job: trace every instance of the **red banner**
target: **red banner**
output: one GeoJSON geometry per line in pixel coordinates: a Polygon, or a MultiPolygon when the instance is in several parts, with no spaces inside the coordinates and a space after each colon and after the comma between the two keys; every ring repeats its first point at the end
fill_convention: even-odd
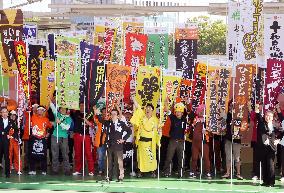
{"type": "Polygon", "coordinates": [[[194,112],[198,106],[202,104],[204,104],[204,100],[206,87],[206,77],[207,69],[206,64],[198,63],[196,66],[196,68],[194,76],[195,81],[193,86],[192,103],[192,108],[194,112]]]}
{"type": "Polygon", "coordinates": [[[136,79],[138,67],[141,66],[145,65],[147,46],[148,36],[143,34],[130,33],[126,33],[126,48],[125,61],[125,65],[131,67],[131,75],[128,80],[125,87],[124,94],[124,102],[128,104],[130,103],[130,98],[131,94],[135,94],[136,86],[136,79]]]}
{"type": "Polygon", "coordinates": [[[254,65],[248,64],[241,64],[236,67],[236,69],[235,88],[234,92],[235,96],[234,117],[234,129],[233,136],[236,140],[241,138],[243,144],[249,144],[251,141],[252,133],[250,129],[248,127],[248,102],[250,101],[251,91],[252,93],[253,79],[254,75],[256,71],[256,67],[254,65]]]}
{"type": "Polygon", "coordinates": [[[28,76],[27,59],[26,46],[24,42],[22,41],[14,41],[15,53],[16,57],[16,61],[18,69],[19,75],[24,92],[27,99],[29,98],[29,85],[28,76]]]}
{"type": "Polygon", "coordinates": [[[265,83],[266,81],[265,90],[265,98],[264,102],[265,106],[264,107],[265,111],[271,109],[269,110],[273,110],[276,104],[278,96],[281,92],[282,87],[283,89],[284,83],[284,62],[283,60],[275,59],[268,59],[267,62],[267,69],[266,78],[265,83]]]}

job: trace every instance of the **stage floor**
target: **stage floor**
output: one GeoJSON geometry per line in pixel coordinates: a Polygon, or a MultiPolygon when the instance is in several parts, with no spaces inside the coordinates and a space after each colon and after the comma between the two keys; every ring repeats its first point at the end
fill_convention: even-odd
{"type": "MultiPolygon", "coordinates": [[[[0,177],[0,191],[12,192],[18,190],[45,190],[41,193],[55,191],[88,192],[124,192],[147,193],[155,192],[162,193],[186,193],[190,192],[195,193],[204,193],[208,192],[212,193],[219,192],[245,192],[249,193],[256,192],[261,192],[265,193],[272,192],[284,192],[284,184],[281,184],[278,179],[274,188],[263,187],[258,184],[254,184],[252,180],[243,180],[241,181],[233,179],[232,184],[230,179],[228,180],[216,179],[208,180],[190,179],[186,178],[181,180],[174,178],[160,178],[160,180],[145,177],[140,179],[127,177],[122,183],[114,182],[107,183],[103,181],[101,177],[93,176],[95,177],[69,176],[60,175],[54,176],[50,175],[44,176],[40,174],[33,176],[29,176],[25,174],[21,176],[12,175],[8,180],[4,177],[0,177]]],[[[25,192],[31,193],[35,191],[26,191],[25,192]]]]}

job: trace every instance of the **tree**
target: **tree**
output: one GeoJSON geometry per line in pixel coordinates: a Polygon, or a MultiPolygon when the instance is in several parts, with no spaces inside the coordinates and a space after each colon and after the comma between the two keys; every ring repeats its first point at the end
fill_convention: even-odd
{"type": "Polygon", "coordinates": [[[214,20],[216,21],[211,20],[208,16],[198,16],[200,17],[195,17],[192,19],[188,19],[188,23],[194,22],[198,23],[199,38],[198,43],[198,54],[201,55],[225,55],[226,53],[226,37],[227,27],[223,20],[214,20]]]}

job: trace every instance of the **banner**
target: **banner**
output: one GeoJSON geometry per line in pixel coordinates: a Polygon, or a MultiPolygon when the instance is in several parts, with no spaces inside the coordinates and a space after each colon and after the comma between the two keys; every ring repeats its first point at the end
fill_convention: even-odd
{"type": "MultiPolygon", "coordinates": [[[[109,63],[111,60],[111,56],[114,52],[114,48],[113,44],[116,37],[116,31],[115,29],[107,28],[104,35],[103,52],[102,51],[103,56],[105,62],[109,63]]],[[[102,56],[98,56],[101,57],[102,57],[102,56]]]]}
{"type": "Polygon", "coordinates": [[[175,50],[176,66],[176,70],[179,71],[183,71],[183,78],[186,79],[193,79],[194,72],[196,59],[197,59],[197,40],[193,40],[181,39],[180,40],[175,42],[175,50]]]}
{"type": "Polygon", "coordinates": [[[284,35],[284,25],[283,27],[284,21],[284,14],[265,14],[264,17],[264,35],[265,51],[265,55],[267,58],[282,59],[283,59],[284,35]]]}
{"type": "Polygon", "coordinates": [[[145,65],[145,60],[147,48],[147,42],[148,38],[147,35],[131,33],[127,33],[126,36],[126,47],[125,62],[125,66],[127,66],[131,67],[131,75],[128,80],[125,87],[124,96],[124,102],[128,104],[130,103],[130,96],[136,92],[136,79],[138,67],[141,66],[145,65]]]}
{"type": "Polygon", "coordinates": [[[18,76],[17,83],[18,83],[17,87],[18,97],[18,102],[17,100],[18,105],[17,109],[18,109],[17,113],[19,118],[18,123],[18,127],[20,128],[22,121],[24,112],[26,110],[26,106],[28,105],[26,101],[26,94],[24,90],[23,84],[22,84],[23,82],[20,76],[18,76]]]}
{"type": "Polygon", "coordinates": [[[105,65],[103,61],[99,61],[98,58],[99,53],[101,53],[101,48],[100,50],[99,46],[95,46],[94,49],[95,51],[94,56],[94,60],[91,61],[89,66],[87,68],[87,108],[97,104],[98,100],[105,94],[105,80],[106,70],[105,65]]]}
{"type": "Polygon", "coordinates": [[[222,121],[221,113],[223,112],[227,112],[228,108],[229,96],[229,92],[231,73],[231,69],[224,68],[219,66],[208,66],[207,76],[208,78],[207,83],[206,114],[207,120],[206,118],[207,126],[211,131],[216,132],[217,132],[226,128],[226,122],[222,121]]]}
{"type": "Polygon", "coordinates": [[[193,80],[188,80],[182,79],[178,90],[176,102],[178,103],[181,102],[186,103],[190,101],[191,101],[192,97],[193,84],[193,80]]]}
{"type": "Polygon", "coordinates": [[[44,106],[48,108],[49,107],[50,99],[53,98],[53,94],[55,90],[55,62],[52,60],[43,60],[42,63],[42,69],[41,80],[41,84],[40,91],[41,89],[40,101],[40,105],[44,106]]]}
{"type": "Polygon", "coordinates": [[[55,45],[56,47],[55,42],[55,35],[53,34],[48,34],[48,41],[49,55],[50,59],[56,60],[55,59],[55,48],[56,50],[55,45]]]}
{"type": "Polygon", "coordinates": [[[46,46],[42,45],[38,45],[30,44],[28,47],[29,55],[28,62],[30,78],[30,99],[31,103],[35,103],[39,104],[40,102],[40,75],[42,62],[46,57],[46,46]]]}
{"type": "Polygon", "coordinates": [[[87,73],[89,73],[87,70],[89,69],[90,71],[90,67],[89,66],[91,62],[91,60],[94,60],[95,49],[94,45],[91,44],[85,41],[81,41],[80,44],[81,62],[81,69],[80,86],[80,102],[83,102],[84,100],[84,95],[85,97],[87,93],[86,91],[87,77],[87,73]]]}
{"type": "Polygon", "coordinates": [[[156,109],[160,94],[160,70],[158,67],[144,66],[140,66],[138,69],[137,79],[136,96],[136,100],[141,107],[144,107],[149,103],[153,105],[156,109]]]}
{"type": "Polygon", "coordinates": [[[0,10],[0,23],[1,43],[0,52],[2,64],[2,67],[4,75],[13,76],[16,74],[17,68],[13,52],[13,48],[14,46],[13,41],[20,41],[22,40],[23,28],[23,14],[21,10],[20,9],[14,10],[16,9],[8,9],[6,10],[0,10]]]}
{"type": "Polygon", "coordinates": [[[250,144],[252,135],[252,131],[249,129],[248,124],[248,102],[249,102],[252,90],[253,78],[254,75],[256,70],[255,66],[250,64],[241,64],[236,67],[236,72],[235,85],[232,85],[235,87],[234,92],[235,97],[234,114],[234,125],[236,125],[236,127],[234,127],[234,135],[233,137],[237,139],[241,139],[243,144],[250,144]]]}
{"type": "Polygon", "coordinates": [[[278,96],[281,92],[281,91],[284,86],[284,62],[283,60],[275,59],[268,59],[267,62],[268,65],[267,66],[265,84],[265,92],[264,109],[265,111],[270,110],[274,110],[276,105],[278,96]]]}
{"type": "Polygon", "coordinates": [[[37,25],[35,24],[24,24],[23,27],[23,41],[26,41],[30,39],[37,39],[37,31],[38,33],[37,25]]]}
{"type": "Polygon", "coordinates": [[[81,66],[80,49],[80,39],[76,37],[69,37],[57,36],[55,41],[56,41],[57,66],[57,83],[58,93],[57,91],[58,99],[58,105],[61,107],[78,110],[79,109],[80,87],[81,66]]]}
{"type": "Polygon", "coordinates": [[[107,67],[107,79],[106,94],[107,94],[106,98],[107,104],[106,103],[107,115],[108,115],[115,106],[115,105],[119,103],[119,101],[117,100],[121,99],[125,86],[130,74],[130,67],[126,66],[115,65],[113,64],[108,64],[107,67]]]}
{"type": "Polygon", "coordinates": [[[196,109],[199,105],[204,104],[204,100],[206,87],[206,79],[207,69],[206,64],[200,63],[199,62],[196,66],[196,68],[194,76],[195,81],[193,85],[192,104],[192,110],[195,112],[196,109]]]}
{"type": "MultiPolygon", "coordinates": [[[[27,59],[26,44],[22,41],[14,41],[15,52],[16,62],[17,64],[20,81],[23,88],[24,93],[26,98],[29,99],[29,83],[28,76],[27,59]]],[[[19,82],[18,84],[20,84],[19,82]]]]}
{"type": "Polygon", "coordinates": [[[183,24],[177,24],[177,26],[175,30],[175,40],[178,41],[183,40],[181,39],[196,40],[199,38],[198,33],[198,24],[196,23],[185,23],[187,24],[181,23],[183,24]]]}
{"type": "Polygon", "coordinates": [[[169,43],[168,34],[152,34],[148,35],[148,45],[147,50],[146,61],[147,65],[152,66],[158,66],[162,67],[166,69],[168,68],[168,47],[169,43]]]}
{"type": "Polygon", "coordinates": [[[166,119],[165,113],[164,110],[164,105],[167,98],[168,101],[168,106],[169,110],[171,109],[172,105],[174,105],[177,94],[182,77],[182,73],[180,72],[172,71],[168,70],[164,70],[163,73],[162,92],[161,104],[160,111],[160,118],[161,122],[165,123],[166,119]]]}
{"type": "Polygon", "coordinates": [[[228,60],[234,65],[232,66],[236,66],[238,63],[237,59],[239,50],[238,47],[240,46],[238,46],[240,39],[239,39],[241,26],[240,23],[241,16],[240,15],[240,5],[238,2],[230,1],[228,3],[228,25],[227,27],[228,29],[226,41],[226,52],[228,60]]]}
{"type": "Polygon", "coordinates": [[[257,60],[256,59],[258,54],[258,48],[261,48],[258,44],[259,35],[260,29],[260,24],[262,15],[263,7],[263,0],[256,0],[252,1],[242,0],[240,2],[240,17],[241,15],[240,24],[240,28],[238,29],[240,34],[240,41],[238,45],[241,46],[237,49],[240,50],[238,58],[240,64],[241,62],[250,63],[257,60]]]}
{"type": "MultiPolygon", "coordinates": [[[[2,76],[2,71],[1,69],[0,78],[0,95],[3,95],[4,92],[4,95],[8,96],[9,88],[9,77],[7,76],[2,76]]],[[[1,63],[0,66],[1,68],[1,63]]]]}

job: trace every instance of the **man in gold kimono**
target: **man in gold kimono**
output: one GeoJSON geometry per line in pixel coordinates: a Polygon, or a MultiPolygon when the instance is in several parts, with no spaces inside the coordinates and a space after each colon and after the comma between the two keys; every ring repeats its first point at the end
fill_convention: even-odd
{"type": "Polygon", "coordinates": [[[157,168],[157,163],[156,152],[157,146],[160,146],[160,139],[161,137],[159,133],[159,119],[155,116],[154,108],[152,104],[147,104],[144,111],[141,107],[133,98],[134,104],[134,112],[132,117],[130,121],[135,128],[135,143],[137,147],[137,159],[139,172],[137,177],[142,177],[142,173],[152,172],[152,177],[156,177],[155,172],[157,168]]]}

